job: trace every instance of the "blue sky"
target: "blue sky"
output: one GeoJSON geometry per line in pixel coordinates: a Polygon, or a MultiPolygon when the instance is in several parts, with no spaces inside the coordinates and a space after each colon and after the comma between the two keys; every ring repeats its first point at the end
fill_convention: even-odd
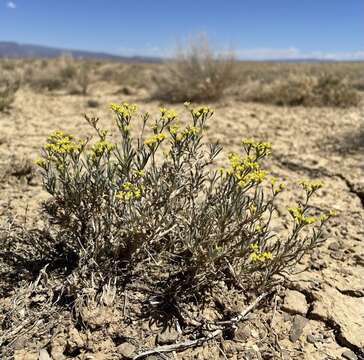
{"type": "Polygon", "coordinates": [[[297,58],[312,57],[345,59],[360,58],[364,59],[364,0],[132,0],[11,0],[0,0],[0,40],[6,40],[68,48],[103,51],[123,55],[135,55],[168,56],[175,47],[176,41],[185,39],[199,33],[205,33],[217,49],[234,49],[239,58],[250,59],[297,58]]]}

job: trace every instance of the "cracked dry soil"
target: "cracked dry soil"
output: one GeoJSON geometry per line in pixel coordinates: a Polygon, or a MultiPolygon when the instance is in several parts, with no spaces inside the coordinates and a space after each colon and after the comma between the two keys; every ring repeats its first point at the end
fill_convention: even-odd
{"type": "MultiPolygon", "coordinates": [[[[273,155],[267,165],[272,174],[286,182],[290,190],[283,194],[277,209],[282,213],[294,201],[296,189],[295,182],[300,178],[322,179],[326,185],[316,198],[314,204],[319,209],[335,209],[338,213],[327,230],[327,240],[322,246],[306,256],[297,267],[295,274],[289,274],[285,283],[268,301],[267,306],[255,310],[247,320],[239,326],[232,337],[210,342],[200,347],[173,355],[169,358],[188,359],[271,359],[364,359],[364,163],[363,159],[364,141],[364,108],[339,109],[325,108],[290,108],[244,103],[229,99],[214,105],[216,113],[210,122],[207,134],[209,140],[219,140],[226,152],[238,150],[241,139],[246,137],[273,142],[273,155]]],[[[127,101],[139,103],[139,110],[155,114],[160,104],[156,102],[145,102],[141,93],[119,99],[112,85],[94,84],[91,90],[92,95],[102,106],[89,112],[86,106],[87,98],[63,94],[37,94],[25,88],[18,92],[11,111],[0,114],[0,160],[2,177],[0,203],[0,214],[4,217],[9,210],[19,218],[36,223],[40,201],[46,199],[39,176],[30,169],[18,172],[17,167],[23,169],[27,159],[34,159],[49,132],[58,128],[84,137],[91,132],[82,116],[83,111],[99,116],[104,126],[111,127],[112,115],[106,107],[111,102],[127,101]]],[[[94,314],[96,325],[88,331],[77,329],[65,321],[46,342],[39,339],[25,343],[20,341],[15,347],[13,359],[108,359],[131,358],[137,353],[137,344],[118,340],[110,332],[110,326],[116,326],[110,319],[116,315],[115,314],[94,314]],[[102,315],[110,320],[103,324],[102,315]]],[[[176,340],[171,329],[167,335],[157,327],[144,322],[131,325],[131,329],[122,329],[135,337],[144,337],[144,346],[152,346],[162,338],[168,343],[176,340]]],[[[4,321],[6,312],[11,306],[11,293],[6,295],[4,288],[0,292],[0,322],[4,321]]],[[[182,113],[182,106],[176,105],[175,109],[182,113]]],[[[211,309],[210,317],[219,316],[211,309]]],[[[149,359],[164,358],[152,355],[149,359]]],[[[246,305],[242,296],[242,309],[246,305]]]]}

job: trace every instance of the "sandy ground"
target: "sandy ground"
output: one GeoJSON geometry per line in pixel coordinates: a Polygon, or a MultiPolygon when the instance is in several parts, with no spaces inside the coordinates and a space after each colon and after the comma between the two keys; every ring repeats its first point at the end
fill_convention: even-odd
{"type": "MultiPolygon", "coordinates": [[[[328,239],[324,245],[305,258],[299,266],[297,274],[290,274],[289,288],[282,291],[276,300],[277,304],[271,326],[277,336],[276,340],[280,349],[280,358],[315,359],[356,359],[364,355],[364,166],[363,158],[364,142],[364,108],[342,109],[320,108],[285,108],[238,102],[229,98],[214,105],[216,112],[209,125],[208,139],[220,141],[226,151],[238,150],[242,137],[270,141],[273,145],[273,156],[267,165],[272,174],[285,181],[290,190],[282,197],[281,210],[293,203],[297,180],[302,178],[321,179],[327,184],[315,199],[315,206],[321,209],[335,209],[338,213],[327,233],[328,239]]],[[[4,216],[8,208],[21,219],[26,216],[30,222],[36,220],[40,201],[48,196],[43,192],[39,176],[20,171],[26,159],[32,160],[38,156],[40,147],[50,132],[59,129],[84,137],[92,133],[82,116],[84,112],[99,116],[104,127],[112,127],[113,116],[107,106],[111,102],[129,101],[137,103],[141,112],[146,111],[156,115],[160,104],[156,102],[146,102],[143,92],[132,96],[116,95],[118,88],[108,84],[99,83],[90,88],[91,95],[85,97],[65,94],[37,94],[25,88],[18,92],[12,108],[8,113],[0,113],[0,164],[3,177],[0,187],[0,214],[4,216]],[[101,106],[94,109],[87,108],[87,99],[96,99],[101,106]]],[[[221,353],[204,346],[200,352],[190,353],[186,358],[244,358],[259,359],[259,347],[253,348],[251,357],[245,357],[235,350],[230,353],[226,345],[221,353]]],[[[19,349],[17,359],[34,359],[25,349],[19,349]]],[[[184,111],[182,106],[173,106],[179,113],[184,111]]],[[[94,359],[113,358],[99,356],[94,359]]],[[[257,343],[261,333],[256,335],[257,343]]]]}

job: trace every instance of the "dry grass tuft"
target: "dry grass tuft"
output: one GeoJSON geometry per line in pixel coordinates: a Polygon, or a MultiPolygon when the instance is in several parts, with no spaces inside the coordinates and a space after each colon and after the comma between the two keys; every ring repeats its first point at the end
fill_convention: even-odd
{"type": "Polygon", "coordinates": [[[10,106],[13,102],[15,98],[15,95],[18,90],[20,86],[20,82],[18,78],[12,78],[5,76],[1,76],[0,81],[0,112],[5,110],[10,107],[10,106]]]}
{"type": "Polygon", "coordinates": [[[167,62],[165,66],[164,75],[156,79],[156,89],[154,93],[154,97],[161,100],[169,102],[180,102],[189,101],[198,102],[219,100],[224,94],[225,90],[233,84],[236,78],[235,74],[236,62],[233,55],[216,55],[205,38],[198,38],[189,43],[186,47],[178,50],[174,60],[167,62]]]}
{"type": "Polygon", "coordinates": [[[330,73],[323,73],[316,75],[305,73],[297,74],[291,73],[287,78],[277,78],[269,82],[265,82],[260,80],[248,81],[242,88],[242,100],[248,101],[272,104],[280,106],[326,106],[346,108],[352,106],[357,106],[361,101],[361,97],[352,84],[346,79],[330,73]]]}

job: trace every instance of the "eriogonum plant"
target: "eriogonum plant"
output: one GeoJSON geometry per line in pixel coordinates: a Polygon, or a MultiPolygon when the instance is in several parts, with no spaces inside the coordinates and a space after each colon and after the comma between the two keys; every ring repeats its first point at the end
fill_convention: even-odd
{"type": "Polygon", "coordinates": [[[89,140],[79,140],[68,134],[58,131],[51,134],[43,148],[42,158],[36,162],[43,170],[44,184],[52,199],[45,204],[52,223],[58,224],[60,237],[69,249],[77,253],[83,264],[95,264],[106,273],[125,273],[144,263],[143,272],[154,277],[162,274],[158,280],[177,293],[187,287],[198,290],[222,280],[237,283],[241,286],[268,284],[270,279],[298,261],[304,253],[322,241],[322,227],[333,213],[324,214],[319,218],[311,217],[309,202],[312,195],[321,187],[321,183],[301,182],[306,195],[306,201],[288,210],[292,217],[292,229],[288,236],[272,236],[270,225],[274,213],[276,197],[285,189],[285,185],[272,178],[267,179],[267,172],[262,168],[261,160],[270,155],[271,144],[246,140],[242,142],[241,152],[228,154],[227,167],[218,169],[213,163],[222,150],[218,144],[207,145],[202,142],[206,123],[214,111],[207,107],[193,108],[186,104],[192,120],[185,128],[178,125],[176,112],[162,108],[157,120],[151,121],[148,113],[142,116],[142,128],[137,138],[131,137],[130,128],[136,115],[136,105],[125,104],[111,104],[119,133],[119,142],[110,142],[107,131],[99,128],[98,119],[85,116],[99,138],[92,145],[89,140]],[[263,183],[268,181],[271,190],[265,193],[263,183]],[[152,136],[145,136],[147,126],[151,128],[152,136]]]}

